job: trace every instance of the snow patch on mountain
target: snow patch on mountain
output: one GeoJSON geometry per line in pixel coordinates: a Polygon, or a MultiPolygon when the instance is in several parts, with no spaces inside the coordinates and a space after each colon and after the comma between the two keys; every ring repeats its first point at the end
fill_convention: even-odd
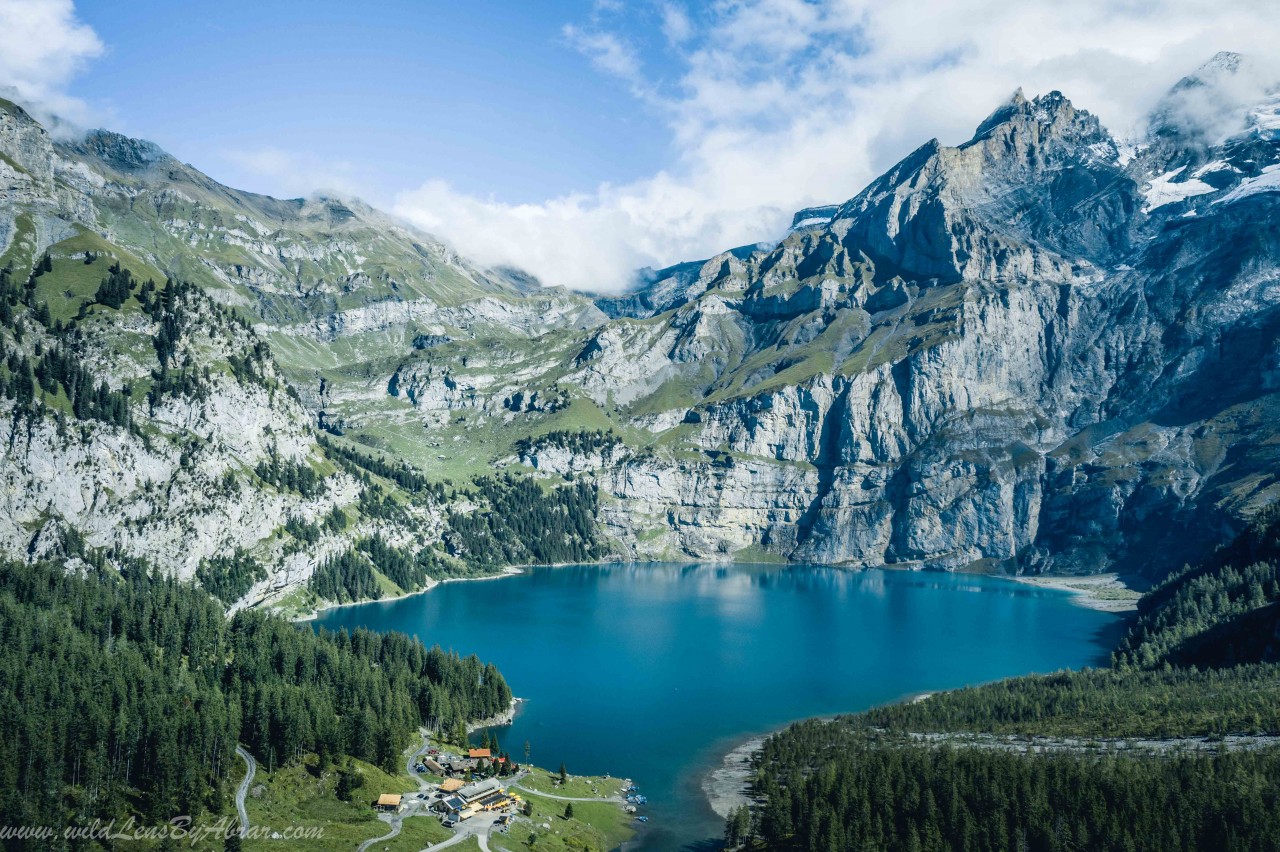
{"type": "Polygon", "coordinates": [[[1217,191],[1214,187],[1194,177],[1182,182],[1175,182],[1176,178],[1185,170],[1183,166],[1152,179],[1142,192],[1146,200],[1142,211],[1148,213],[1154,210],[1172,203],[1179,203],[1189,198],[1217,191]]]}
{"type": "Polygon", "coordinates": [[[1259,175],[1246,179],[1239,184],[1229,193],[1214,203],[1216,204],[1229,204],[1259,193],[1276,191],[1280,191],[1280,164],[1274,164],[1264,168],[1259,175]]]}

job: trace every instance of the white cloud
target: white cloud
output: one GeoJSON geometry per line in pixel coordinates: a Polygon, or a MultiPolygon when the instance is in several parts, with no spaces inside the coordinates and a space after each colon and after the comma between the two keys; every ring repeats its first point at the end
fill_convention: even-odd
{"type": "Polygon", "coordinates": [[[102,54],[104,47],[95,32],[77,19],[72,0],[0,0],[0,84],[13,93],[17,99],[46,121],[55,115],[74,122],[87,122],[90,111],[83,102],[66,94],[66,86],[88,61],[102,54]]]}
{"type": "Polygon", "coordinates": [[[629,283],[633,268],[691,259],[780,234],[794,209],[810,204],[843,201],[907,152],[934,136],[951,145],[967,139],[978,122],[1019,85],[1030,94],[1059,89],[1122,136],[1134,132],[1169,85],[1222,48],[1267,57],[1280,34],[1280,5],[1268,0],[1164,0],[1158,3],[1121,0],[920,0],[886,3],[879,0],[717,0],[700,19],[698,31],[679,44],[675,83],[669,66],[650,73],[624,40],[593,19],[586,30],[571,25],[565,35],[601,69],[627,81],[635,94],[664,116],[678,154],[666,170],[645,179],[527,206],[464,196],[437,180],[400,196],[397,211],[446,238],[481,262],[517,264],[551,283],[592,290],[615,290],[629,283]]]}
{"type": "Polygon", "coordinates": [[[671,3],[663,3],[660,8],[663,34],[671,45],[679,45],[688,41],[694,34],[693,25],[685,8],[677,4],[671,3]]]}
{"type": "Polygon", "coordinates": [[[633,83],[639,82],[641,75],[640,62],[634,50],[613,34],[597,30],[586,30],[568,23],[562,29],[562,33],[569,44],[592,61],[594,65],[602,71],[633,83]]]}
{"type": "Polygon", "coordinates": [[[360,188],[368,182],[363,180],[356,165],[348,161],[328,161],[308,154],[271,147],[227,150],[223,155],[226,160],[245,174],[260,178],[269,178],[269,183],[277,192],[295,197],[305,197],[317,193],[343,196],[360,194],[360,188]]]}

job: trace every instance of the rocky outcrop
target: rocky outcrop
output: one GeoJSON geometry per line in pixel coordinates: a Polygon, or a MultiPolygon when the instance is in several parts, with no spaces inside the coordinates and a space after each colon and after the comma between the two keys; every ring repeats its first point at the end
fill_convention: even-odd
{"type": "MultiPolygon", "coordinates": [[[[1018,93],[980,126],[973,140],[954,150],[929,142],[837,211],[829,224],[807,228],[735,265],[703,264],[712,273],[683,306],[646,332],[656,344],[629,349],[638,375],[660,378],[670,366],[678,320],[708,303],[735,316],[720,327],[744,330],[730,345],[714,340],[699,358],[740,349],[740,361],[698,386],[679,426],[707,458],[677,462],[638,457],[619,471],[602,470],[615,529],[657,528],[639,549],[708,559],[767,551],[793,560],[956,569],[978,561],[1012,570],[1094,571],[1119,563],[1156,572],[1180,564],[1279,493],[1270,472],[1280,323],[1280,244],[1260,222],[1276,217],[1279,182],[1269,180],[1280,146],[1256,121],[1216,148],[1178,149],[1165,138],[1130,159],[1094,118],[1055,93],[1031,101],[1018,93]],[[1167,185],[1214,178],[1185,192],[1167,185]]],[[[688,264],[672,275],[694,283],[688,264]]]]}
{"type": "MultiPolygon", "coordinates": [[[[1154,573],[1186,561],[1279,495],[1280,432],[1280,232],[1265,225],[1280,215],[1280,99],[1242,105],[1228,98],[1240,58],[1218,57],[1162,101],[1146,139],[1125,144],[1060,94],[1010,97],[957,148],[930,141],[843,204],[801,211],[784,237],[642,275],[634,291],[605,299],[541,288],[515,270],[480,270],[438,242],[349,198],[277,200],[226,189],[146,143],[100,132],[77,144],[55,143],[21,111],[0,110],[0,235],[32,256],[86,229],[168,274],[196,281],[218,301],[251,313],[302,403],[226,393],[214,405],[159,407],[154,422],[169,435],[197,436],[207,448],[193,467],[182,453],[92,433],[66,459],[80,473],[55,476],[40,459],[58,452],[39,428],[6,472],[14,522],[0,532],[8,548],[41,547],[55,506],[100,541],[163,557],[183,573],[200,555],[242,546],[291,512],[310,519],[359,495],[340,478],[320,501],[256,492],[241,511],[215,507],[213,482],[228,469],[262,459],[269,440],[294,458],[307,456],[312,422],[408,460],[435,478],[454,480],[516,465],[530,476],[595,480],[602,496],[601,521],[620,557],[801,560],[857,565],[1085,572],[1121,565],[1154,573]],[[1190,104],[1217,103],[1236,131],[1215,137],[1186,123],[1190,104]],[[180,493],[158,509],[146,481],[171,483],[180,493]],[[157,519],[154,537],[134,528],[142,517],[157,519]]],[[[114,385],[145,377],[128,345],[98,337],[102,374],[114,385]]],[[[306,579],[308,558],[277,552],[275,575],[253,593],[276,593],[306,579]]],[[[440,518],[422,517],[413,534],[435,535],[440,518]]],[[[318,542],[312,561],[345,539],[318,542]]],[[[121,322],[120,337],[152,333],[121,322]]]]}

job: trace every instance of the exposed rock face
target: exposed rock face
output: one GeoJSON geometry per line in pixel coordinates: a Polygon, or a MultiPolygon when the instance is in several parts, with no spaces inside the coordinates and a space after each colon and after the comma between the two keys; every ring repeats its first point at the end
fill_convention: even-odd
{"type": "Polygon", "coordinates": [[[1274,500],[1276,368],[1280,360],[1280,243],[1268,223],[1276,218],[1280,146],[1253,106],[1250,123],[1218,145],[1181,148],[1162,138],[1129,161],[1098,122],[1056,93],[1029,101],[1019,93],[981,125],[972,141],[952,150],[929,142],[841,208],[827,225],[795,232],[772,251],[709,261],[694,278],[688,265],[652,285],[664,295],[677,277],[690,297],[637,352],[633,333],[628,360],[638,377],[660,377],[679,363],[672,337],[714,314],[719,332],[693,331],[699,365],[722,356],[730,366],[683,379],[696,385],[683,421],[689,443],[733,462],[669,465],[641,456],[601,479],[619,503],[610,520],[665,518],[670,532],[637,541],[638,552],[713,558],[756,545],[796,560],[954,568],[982,560],[1019,570],[1175,567],[1217,538],[1221,526],[1274,500]]]}
{"type": "MultiPolygon", "coordinates": [[[[246,496],[243,508],[213,511],[206,498],[224,470],[260,462],[271,439],[294,459],[312,452],[312,422],[403,456],[433,477],[457,480],[516,464],[535,477],[594,479],[602,494],[601,522],[623,558],[778,559],[953,569],[976,563],[1006,570],[1162,569],[1189,561],[1230,527],[1276,498],[1280,370],[1280,229],[1280,95],[1241,105],[1213,94],[1242,64],[1226,55],[1171,90],[1141,145],[1123,144],[1057,92],[1028,100],[1019,91],[955,149],[928,142],[844,204],[801,211],[781,242],[747,246],[645,275],[633,293],[599,299],[543,288],[515,270],[480,270],[434,240],[352,200],[277,200],[228,190],[148,144],[100,132],[75,145],[56,144],[20,110],[0,110],[0,248],[20,244],[30,258],[87,227],[167,274],[194,280],[219,301],[251,313],[301,400],[235,394],[201,408],[161,407],[153,417],[170,435],[195,435],[216,450],[184,469],[179,446],[150,449],[90,434],[58,465],[78,472],[64,475],[39,467],[56,449],[39,429],[6,475],[12,523],[0,531],[9,550],[38,545],[42,506],[65,505],[96,541],[122,543],[186,574],[201,556],[267,539],[288,513],[311,519],[359,497],[356,482],[337,479],[325,497],[310,502],[265,491],[246,496]],[[1205,99],[1222,104],[1214,128],[1186,123],[1205,99]],[[586,431],[613,439],[539,444],[532,437],[586,431]],[[115,518],[158,517],[150,531],[108,529],[115,518]],[[154,506],[144,481],[171,483],[168,506],[154,506]]],[[[338,543],[327,540],[312,553],[281,556],[267,585],[287,589],[338,543]]],[[[125,348],[101,337],[102,370],[113,386],[144,376],[125,348]]],[[[426,516],[387,536],[435,536],[440,519],[426,516]]]]}

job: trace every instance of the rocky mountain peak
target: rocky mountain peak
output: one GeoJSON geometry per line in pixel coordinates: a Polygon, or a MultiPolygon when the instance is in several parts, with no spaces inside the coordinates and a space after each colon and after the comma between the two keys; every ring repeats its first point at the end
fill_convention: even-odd
{"type": "MultiPolygon", "coordinates": [[[[8,161],[18,167],[29,177],[43,183],[52,178],[52,148],[48,133],[25,109],[11,101],[0,98],[0,150],[8,161]]],[[[8,165],[0,160],[0,170],[8,165]]]]}
{"type": "Polygon", "coordinates": [[[1022,88],[1018,87],[1009,99],[996,108],[989,116],[980,123],[975,132],[975,137],[983,136],[995,127],[1006,122],[1025,108],[1027,101],[1022,88]]]}
{"type": "Polygon", "coordinates": [[[1091,264],[1104,263],[1116,248],[1115,241],[1100,235],[1124,233],[1116,224],[1125,220],[1135,206],[1125,197],[1133,192],[1132,182],[1123,179],[1116,143],[1094,115],[1075,108],[1065,96],[1056,91],[1028,100],[1019,90],[979,125],[973,139],[953,149],[933,140],[916,150],[840,209],[831,227],[851,252],[860,253],[905,276],[944,281],[1016,278],[1031,275],[1068,280],[1075,274],[1073,258],[1087,258],[1091,264]],[[1104,216],[1106,223],[1081,224],[1082,216],[1104,216]]]}
{"type": "Polygon", "coordinates": [[[1114,153],[1115,143],[1096,117],[1085,110],[1079,110],[1058,90],[1027,100],[1019,89],[1010,100],[997,109],[977,127],[973,139],[959,147],[963,149],[984,145],[993,161],[1005,160],[1016,166],[1041,166],[1051,160],[1074,156],[1086,159],[1104,149],[1107,154],[1114,153]]]}
{"type": "Polygon", "coordinates": [[[1280,82],[1266,65],[1239,53],[1220,52],[1192,73],[1178,81],[1157,103],[1148,120],[1149,133],[1153,144],[1186,149],[1204,149],[1260,126],[1265,130],[1275,123],[1267,120],[1274,117],[1276,95],[1280,88],[1280,82]]]}
{"type": "Polygon", "coordinates": [[[110,131],[100,129],[89,131],[82,141],[68,146],[79,153],[95,157],[111,167],[126,173],[145,171],[161,164],[176,162],[170,155],[153,142],[129,137],[110,131]]]}
{"type": "Polygon", "coordinates": [[[6,114],[14,120],[30,124],[39,124],[21,105],[0,96],[0,115],[6,114]]]}
{"type": "Polygon", "coordinates": [[[832,204],[808,207],[800,210],[795,213],[789,229],[792,232],[809,228],[824,226],[830,222],[839,209],[839,205],[832,204]]]}
{"type": "MultiPolygon", "coordinates": [[[[223,396],[194,422],[171,401],[172,459],[150,463],[159,482],[181,465],[186,421],[238,441],[242,411],[292,444],[290,459],[324,455],[305,430],[316,422],[361,453],[392,448],[433,477],[467,476],[527,460],[534,476],[588,478],[600,491],[599,522],[627,558],[781,558],[953,568],[981,559],[1011,567],[1092,570],[1123,560],[1154,565],[1167,553],[1170,529],[1196,545],[1195,517],[1219,526],[1275,499],[1280,395],[1279,239],[1268,223],[1280,202],[1280,111],[1262,109],[1274,87],[1230,88],[1252,79],[1248,61],[1224,55],[1173,90],[1199,98],[1221,78],[1251,112],[1254,130],[1191,154],[1182,137],[1143,148],[1126,157],[1097,119],[1055,91],[1032,98],[1016,90],[958,147],[927,141],[842,206],[799,210],[786,237],[641,274],[629,292],[593,300],[543,288],[513,270],[479,270],[427,236],[348,197],[278,200],[225,188],[148,143],[98,131],[74,146],[51,142],[37,124],[0,110],[0,163],[12,202],[0,210],[0,239],[29,269],[48,251],[55,269],[38,280],[38,295],[65,319],[81,307],[66,292],[84,279],[86,254],[108,254],[155,278],[189,279],[215,302],[250,312],[279,364],[258,378],[288,377],[298,398],[277,393],[218,352],[209,374],[223,396]],[[606,451],[574,437],[586,425],[620,437],[606,451]],[[36,155],[54,158],[61,181],[31,179],[36,155]],[[539,450],[523,438],[571,436],[539,450]]],[[[94,446],[57,450],[52,420],[45,441],[0,471],[64,485],[15,507],[0,546],[26,548],[30,529],[57,495],[113,494],[64,514],[96,546],[121,545],[189,574],[197,554],[256,547],[292,513],[316,523],[341,502],[369,536],[389,519],[362,514],[356,480],[344,480],[316,499],[250,475],[252,530],[212,499],[181,548],[154,552],[169,526],[135,532],[119,519],[153,515],[149,486],[112,473],[98,486],[77,481],[94,446]],[[44,456],[63,453],[58,477],[45,476],[44,456]]],[[[80,320],[111,388],[152,375],[152,344],[120,338],[153,322],[136,297],[124,311],[91,303],[80,320]]],[[[232,454],[214,444],[200,462],[214,481],[264,463],[271,444],[257,438],[232,454]]],[[[272,556],[272,589],[305,583],[318,552],[307,548],[272,556]]],[[[185,484],[172,519],[205,492],[185,484]]],[[[418,534],[440,535],[441,516],[424,514],[418,534]]],[[[244,351],[248,331],[233,331],[224,352],[244,351]]]]}

